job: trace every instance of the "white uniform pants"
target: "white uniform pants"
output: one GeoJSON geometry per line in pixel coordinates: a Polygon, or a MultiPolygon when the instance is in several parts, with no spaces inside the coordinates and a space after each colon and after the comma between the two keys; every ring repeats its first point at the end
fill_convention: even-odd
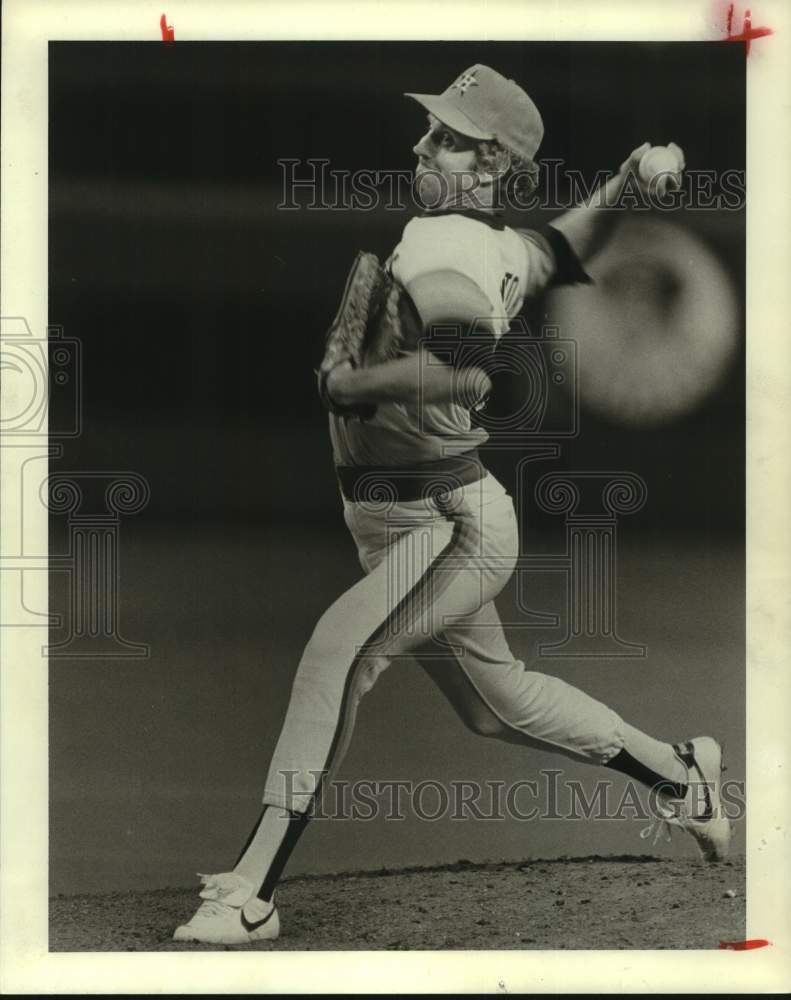
{"type": "Polygon", "coordinates": [[[623,748],[622,721],[613,710],[557,678],[531,671],[511,654],[493,602],[512,574],[518,554],[517,524],[511,498],[489,473],[483,479],[443,495],[441,504],[434,501],[355,503],[344,501],[345,519],[357,545],[365,576],[332,604],[319,621],[305,649],[294,680],[289,707],[265,784],[264,803],[304,813],[325,782],[333,777],[349,745],[359,701],[389,664],[404,656],[414,656],[449,699],[467,725],[477,732],[603,764],[623,748]]]}

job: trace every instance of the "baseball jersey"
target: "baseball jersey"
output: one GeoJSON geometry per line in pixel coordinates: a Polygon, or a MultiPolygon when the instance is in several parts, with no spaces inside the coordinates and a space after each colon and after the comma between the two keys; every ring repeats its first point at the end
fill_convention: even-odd
{"type": "MultiPolygon", "coordinates": [[[[569,248],[558,232],[517,230],[504,226],[497,217],[475,212],[432,213],[409,221],[387,264],[392,277],[405,288],[416,278],[438,272],[456,272],[471,280],[484,295],[489,308],[488,323],[496,341],[508,331],[511,320],[521,311],[525,298],[537,294],[549,284],[558,269],[557,236],[564,244],[563,253],[569,248]]],[[[453,401],[438,403],[379,403],[374,417],[368,420],[347,419],[330,414],[330,431],[335,465],[402,466],[449,457],[484,445],[489,433],[473,425],[469,409],[453,401]]],[[[449,313],[453,312],[453,303],[449,301],[449,313]]]]}

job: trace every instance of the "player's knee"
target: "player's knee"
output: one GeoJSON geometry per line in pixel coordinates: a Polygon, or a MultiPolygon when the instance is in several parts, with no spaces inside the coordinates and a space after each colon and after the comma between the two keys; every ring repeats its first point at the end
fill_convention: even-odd
{"type": "Polygon", "coordinates": [[[470,728],[480,735],[498,738],[511,734],[526,719],[535,711],[535,707],[540,701],[546,678],[544,674],[520,670],[518,687],[510,684],[489,690],[489,703],[477,705],[471,713],[470,728]]]}
{"type": "Polygon", "coordinates": [[[477,735],[487,738],[496,739],[501,738],[506,733],[507,729],[505,725],[494,713],[487,711],[478,711],[469,716],[464,720],[468,728],[477,735]]]}

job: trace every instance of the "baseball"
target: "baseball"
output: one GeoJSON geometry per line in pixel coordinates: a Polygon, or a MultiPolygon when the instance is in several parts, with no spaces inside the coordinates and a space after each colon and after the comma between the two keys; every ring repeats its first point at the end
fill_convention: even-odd
{"type": "Polygon", "coordinates": [[[679,173],[682,168],[682,160],[678,153],[672,148],[665,146],[655,146],[647,150],[640,160],[639,167],[639,176],[647,185],[655,178],[662,175],[679,173]]]}

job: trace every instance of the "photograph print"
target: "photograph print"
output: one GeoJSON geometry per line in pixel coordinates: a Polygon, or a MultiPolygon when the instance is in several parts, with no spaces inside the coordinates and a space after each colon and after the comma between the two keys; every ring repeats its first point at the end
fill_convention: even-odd
{"type": "Polygon", "coordinates": [[[49,733],[50,951],[714,949],[745,938],[745,46],[702,42],[189,42],[49,42],[49,295],[50,451],[40,470],[50,536],[49,733]]]}

